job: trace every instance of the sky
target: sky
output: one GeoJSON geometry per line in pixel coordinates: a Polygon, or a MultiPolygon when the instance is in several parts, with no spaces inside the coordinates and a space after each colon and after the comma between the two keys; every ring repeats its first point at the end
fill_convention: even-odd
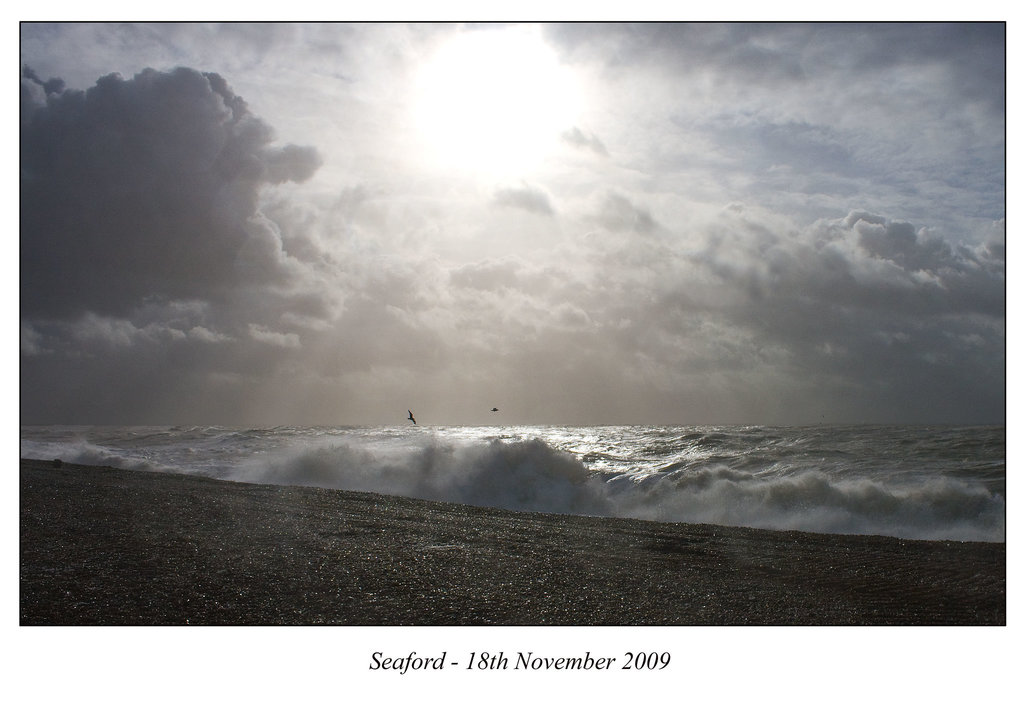
{"type": "Polygon", "coordinates": [[[401,24],[159,24],[21,24],[20,315],[21,424],[404,425],[409,408],[422,424],[620,424],[1003,423],[1006,397],[1005,162],[1005,36],[1003,24],[401,24]]]}

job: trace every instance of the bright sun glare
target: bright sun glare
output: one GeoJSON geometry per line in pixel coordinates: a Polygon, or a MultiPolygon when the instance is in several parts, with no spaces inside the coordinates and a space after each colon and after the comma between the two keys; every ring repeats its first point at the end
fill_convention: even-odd
{"type": "Polygon", "coordinates": [[[459,35],[441,47],[421,70],[418,81],[417,122],[432,157],[447,165],[494,175],[516,175],[539,164],[557,143],[560,133],[572,127],[578,107],[578,90],[569,72],[533,28],[516,27],[468,32],[459,35]]]}

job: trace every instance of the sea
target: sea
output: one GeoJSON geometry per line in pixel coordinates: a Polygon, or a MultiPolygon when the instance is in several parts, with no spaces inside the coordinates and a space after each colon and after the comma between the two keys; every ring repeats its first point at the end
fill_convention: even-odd
{"type": "Polygon", "coordinates": [[[845,534],[884,535],[912,539],[1005,542],[1006,506],[1005,426],[426,426],[233,428],[213,426],[21,426],[21,457],[140,470],[190,474],[232,481],[356,490],[516,510],[845,534]]]}

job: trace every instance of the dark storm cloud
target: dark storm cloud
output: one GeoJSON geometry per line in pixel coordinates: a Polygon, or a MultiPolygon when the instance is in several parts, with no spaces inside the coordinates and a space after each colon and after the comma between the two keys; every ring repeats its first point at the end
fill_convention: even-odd
{"type": "Polygon", "coordinates": [[[714,274],[703,281],[706,297],[700,299],[684,288],[670,294],[665,303],[681,305],[710,321],[714,333],[726,338],[731,330],[742,333],[742,363],[756,364],[772,353],[772,374],[790,374],[794,385],[802,379],[822,388],[841,389],[847,409],[858,406],[865,412],[882,397],[894,422],[907,413],[927,421],[940,421],[957,413],[957,403],[968,403],[981,417],[1001,416],[1005,301],[1005,266],[998,237],[976,245],[953,244],[915,225],[862,211],[851,212],[846,218],[819,222],[804,232],[786,231],[736,210],[727,212],[701,252],[686,256],[696,269],[714,274]]]}
{"type": "Polygon", "coordinates": [[[23,68],[23,78],[42,87],[47,96],[54,93],[59,93],[63,91],[65,87],[65,83],[62,79],[56,78],[51,79],[44,82],[31,68],[27,66],[23,68]]]}
{"type": "Polygon", "coordinates": [[[286,248],[294,242],[287,206],[264,212],[261,194],[272,185],[311,178],[322,160],[313,148],[275,143],[273,131],[219,75],[181,68],[165,72],[148,69],[128,79],[111,73],[85,91],[66,89],[53,79],[44,84],[28,69],[22,83],[21,239],[22,405],[26,420],[137,422],[207,410],[240,412],[255,396],[254,378],[284,369],[334,314],[334,300],[310,264],[292,257],[286,248]],[[197,402],[208,387],[224,401],[197,402]]]}
{"type": "Polygon", "coordinates": [[[783,338],[815,337],[814,330],[843,325],[844,316],[854,312],[878,323],[877,331],[931,324],[941,325],[956,317],[996,328],[1005,312],[1005,265],[998,247],[985,243],[973,246],[954,245],[910,223],[891,220],[872,213],[856,211],[841,220],[820,221],[803,233],[780,231],[757,220],[755,215],[731,212],[712,231],[701,251],[686,256],[692,263],[712,273],[734,292],[734,310],[764,324],[764,330],[783,338]],[[767,320],[777,315],[774,324],[767,320]]]}
{"type": "MultiPolygon", "coordinates": [[[[55,90],[23,112],[21,182],[22,316],[29,318],[68,318],[89,311],[122,316],[150,298],[223,300],[233,288],[244,285],[285,284],[291,274],[275,225],[259,215],[257,198],[264,185],[310,178],[321,160],[313,148],[273,145],[272,129],[249,111],[246,104],[219,75],[181,68],[166,73],[148,69],[127,80],[112,73],[86,91],[55,90]]],[[[26,80],[39,82],[30,72],[26,80]]]]}

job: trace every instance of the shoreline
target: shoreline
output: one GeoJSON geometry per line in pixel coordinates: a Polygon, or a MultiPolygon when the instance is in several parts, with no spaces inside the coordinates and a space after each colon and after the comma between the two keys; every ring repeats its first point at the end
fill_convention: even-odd
{"type": "Polygon", "coordinates": [[[22,625],[328,624],[349,625],[856,625],[861,624],[1006,625],[1006,543],[909,540],[884,536],[853,536],[512,511],[370,493],[221,481],[211,478],[22,459],[20,465],[20,621],[22,625]]]}

